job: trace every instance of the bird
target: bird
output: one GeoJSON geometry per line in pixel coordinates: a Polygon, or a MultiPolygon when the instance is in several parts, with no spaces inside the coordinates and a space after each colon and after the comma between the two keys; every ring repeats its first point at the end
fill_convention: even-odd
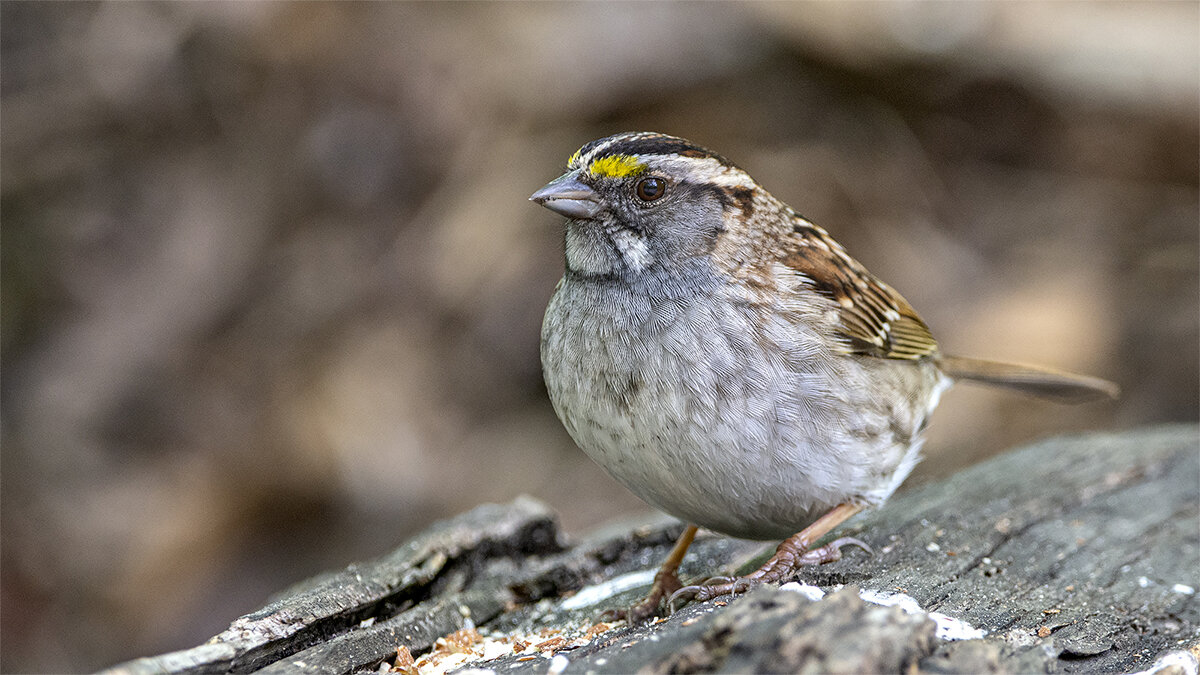
{"type": "Polygon", "coordinates": [[[564,273],[548,302],[539,339],[543,374],[552,407],[575,443],[616,480],[651,505],[687,523],[643,600],[609,616],[641,621],[682,600],[701,601],[760,584],[792,578],[802,567],[840,559],[843,546],[868,544],[846,536],[814,549],[816,543],[856,513],[882,505],[918,464],[925,429],[942,393],[955,381],[968,380],[1069,401],[1117,397],[1117,385],[1102,379],[1052,369],[942,354],[926,323],[899,293],[869,272],[823,229],[803,217],[723,156],[685,139],[654,132],[625,132],[588,142],[570,156],[565,172],[528,199],[564,217],[564,273]],[[718,577],[685,587],[678,578],[679,566],[699,527],[739,538],[784,541],[760,568],[740,578],[718,577]]]}

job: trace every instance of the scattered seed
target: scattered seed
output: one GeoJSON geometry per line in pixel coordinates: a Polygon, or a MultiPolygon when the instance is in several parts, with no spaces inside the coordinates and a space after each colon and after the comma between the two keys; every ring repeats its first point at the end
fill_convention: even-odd
{"type": "Polygon", "coordinates": [[[475,628],[465,628],[460,630],[453,632],[437,640],[435,644],[435,649],[451,652],[464,652],[469,650],[472,645],[482,641],[482,637],[475,628]]]}
{"type": "Polygon", "coordinates": [[[543,652],[549,651],[552,652],[564,646],[567,641],[562,637],[555,637],[537,644],[534,647],[536,651],[543,652]]]}
{"type": "Polygon", "coordinates": [[[415,660],[410,651],[406,646],[401,646],[397,648],[396,657],[394,661],[395,667],[402,670],[414,666],[415,660]]]}
{"type": "Polygon", "coordinates": [[[601,622],[592,626],[586,630],[585,635],[590,639],[595,637],[595,636],[605,632],[612,628],[612,624],[605,622],[601,622]]]}

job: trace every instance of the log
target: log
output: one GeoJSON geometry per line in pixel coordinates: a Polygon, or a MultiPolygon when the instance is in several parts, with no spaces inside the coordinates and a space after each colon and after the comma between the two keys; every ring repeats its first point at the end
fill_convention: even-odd
{"type": "MultiPolygon", "coordinates": [[[[247,672],[357,673],[390,668],[405,672],[466,666],[500,672],[883,672],[907,670],[930,672],[1130,672],[1154,668],[1196,673],[1200,649],[1200,428],[1182,425],[1052,439],[1001,455],[947,479],[899,494],[880,509],[861,515],[835,534],[860,537],[874,547],[873,555],[849,547],[843,560],[803,571],[798,581],[683,607],[666,619],[643,625],[598,623],[602,610],[627,605],[643,593],[682,525],[664,517],[610,526],[568,545],[550,508],[526,497],[505,505],[485,505],[433,527],[385,556],[298,584],[202,646],[114,666],[105,672],[121,674],[247,672]]],[[[681,571],[686,578],[753,569],[774,547],[706,533],[698,538],[681,571]]]]}

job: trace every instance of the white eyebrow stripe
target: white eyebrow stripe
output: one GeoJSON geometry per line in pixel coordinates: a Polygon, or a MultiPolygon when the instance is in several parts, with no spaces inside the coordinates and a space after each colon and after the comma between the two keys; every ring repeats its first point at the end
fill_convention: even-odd
{"type": "MultiPolygon", "coordinates": [[[[581,155],[579,162],[580,167],[586,167],[598,156],[602,154],[609,148],[616,144],[633,141],[640,139],[662,137],[662,135],[652,132],[637,132],[639,133],[621,134],[610,138],[605,142],[590,150],[587,154],[581,155]]],[[[630,156],[639,157],[647,157],[668,156],[670,155],[648,155],[640,154],[636,155],[630,154],[630,156]]]]}
{"type": "Polygon", "coordinates": [[[685,175],[699,168],[704,173],[706,182],[725,188],[753,188],[757,185],[750,176],[739,168],[727,165],[712,157],[700,158],[688,158],[675,155],[646,155],[638,158],[643,161],[653,161],[657,168],[665,169],[669,173],[677,173],[685,175]]]}
{"type": "MultiPolygon", "coordinates": [[[[641,163],[652,164],[654,168],[670,173],[685,175],[699,168],[703,170],[712,184],[727,188],[756,188],[756,183],[749,175],[737,167],[725,164],[714,157],[684,157],[674,154],[629,154],[641,163]]],[[[615,145],[638,137],[623,136],[608,140],[578,158],[578,168],[588,168],[596,158],[604,154],[615,145]]]]}
{"type": "Polygon", "coordinates": [[[589,166],[595,157],[611,146],[627,139],[626,137],[611,138],[607,141],[590,150],[587,154],[580,157],[579,162],[579,167],[585,167],[589,166]]]}

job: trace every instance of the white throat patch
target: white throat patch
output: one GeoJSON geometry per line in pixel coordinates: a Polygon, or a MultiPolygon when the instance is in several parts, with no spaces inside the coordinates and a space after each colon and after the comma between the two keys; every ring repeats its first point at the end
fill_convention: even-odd
{"type": "Polygon", "coordinates": [[[603,234],[593,231],[590,235],[568,226],[565,244],[565,250],[568,266],[573,271],[589,275],[603,275],[615,272],[622,262],[632,271],[637,272],[643,271],[653,263],[654,259],[644,238],[630,230],[613,226],[603,234]],[[613,251],[596,239],[605,236],[609,237],[621,261],[617,261],[613,256],[613,251]]]}
{"type": "Polygon", "coordinates": [[[618,228],[609,233],[616,247],[632,271],[641,272],[655,262],[644,238],[630,230],[622,228],[618,228]]]}

